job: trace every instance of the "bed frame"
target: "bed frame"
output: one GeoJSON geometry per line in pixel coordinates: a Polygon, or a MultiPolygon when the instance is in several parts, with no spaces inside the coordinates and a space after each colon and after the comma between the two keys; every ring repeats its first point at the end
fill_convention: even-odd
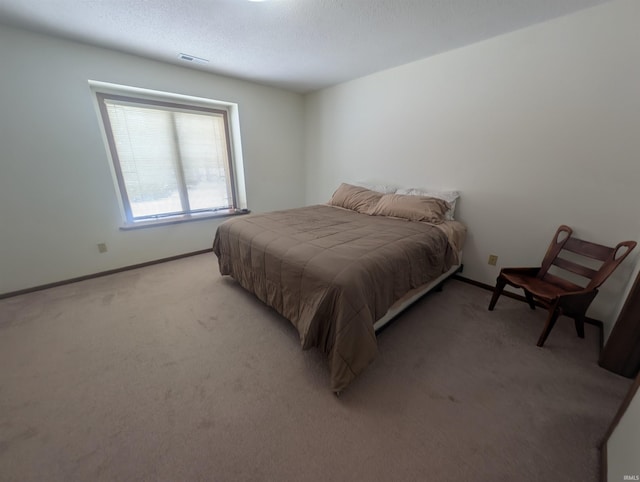
{"type": "MultiPolygon", "coordinates": [[[[449,278],[455,274],[462,271],[463,267],[462,263],[454,265],[447,271],[430,282],[412,290],[405,295],[391,306],[385,315],[374,323],[374,329],[376,333],[380,332],[385,326],[397,316],[429,292],[435,289],[436,290],[449,278]]],[[[462,260],[462,252],[459,252],[458,260],[462,260]]]]}

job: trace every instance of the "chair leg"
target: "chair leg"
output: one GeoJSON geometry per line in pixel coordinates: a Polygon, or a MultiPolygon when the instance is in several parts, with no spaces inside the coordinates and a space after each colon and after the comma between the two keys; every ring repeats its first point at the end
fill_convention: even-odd
{"type": "Polygon", "coordinates": [[[506,281],[500,276],[496,279],[496,284],[488,309],[490,311],[492,311],[506,284],[506,281]]]}
{"type": "Polygon", "coordinates": [[[560,309],[553,307],[551,307],[549,313],[545,326],[538,340],[537,345],[538,347],[542,347],[550,333],[556,322],[560,314],[560,309]]]}
{"type": "Polygon", "coordinates": [[[524,289],[526,299],[529,305],[532,310],[535,310],[535,303],[534,299],[532,295],[529,291],[525,290],[524,289]]]}
{"type": "Polygon", "coordinates": [[[584,316],[577,316],[574,320],[576,330],[577,334],[580,338],[584,338],[585,337],[584,328],[584,316]]]}

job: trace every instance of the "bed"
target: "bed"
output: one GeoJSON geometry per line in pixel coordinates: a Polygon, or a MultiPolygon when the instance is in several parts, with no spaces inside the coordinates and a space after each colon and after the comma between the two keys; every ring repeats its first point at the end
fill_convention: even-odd
{"type": "Polygon", "coordinates": [[[328,357],[331,389],[338,394],[373,361],[377,353],[376,330],[429,290],[458,269],[466,231],[464,225],[444,215],[451,205],[443,200],[439,203],[428,197],[379,193],[343,183],[328,204],[230,218],[217,228],[213,245],[221,274],[231,276],[243,287],[289,320],[297,328],[303,350],[318,346],[328,357]],[[407,201],[412,206],[419,203],[418,216],[413,209],[406,210],[407,201]]]}

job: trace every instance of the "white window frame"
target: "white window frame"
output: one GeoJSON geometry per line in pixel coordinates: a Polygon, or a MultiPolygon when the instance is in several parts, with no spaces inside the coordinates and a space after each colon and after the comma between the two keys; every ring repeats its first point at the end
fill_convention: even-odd
{"type": "Polygon", "coordinates": [[[96,81],[89,81],[103,138],[110,161],[110,168],[113,178],[123,222],[120,229],[128,229],[227,216],[247,212],[247,208],[239,125],[237,104],[198,97],[189,96],[96,81]],[[174,109],[181,108],[192,111],[200,111],[213,112],[224,116],[226,130],[230,177],[229,181],[234,200],[232,209],[210,210],[200,210],[139,220],[134,219],[131,210],[111,132],[103,98],[124,100],[142,105],[147,104],[174,109]]]}

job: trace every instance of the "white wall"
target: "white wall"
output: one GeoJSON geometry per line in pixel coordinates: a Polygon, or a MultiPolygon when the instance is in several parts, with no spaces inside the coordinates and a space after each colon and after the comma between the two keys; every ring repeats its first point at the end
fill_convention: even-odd
{"type": "MultiPolygon", "coordinates": [[[[305,99],[307,203],[325,202],[342,180],[384,180],[404,186],[454,188],[463,192],[457,217],[467,225],[469,234],[464,253],[465,277],[493,285],[500,266],[536,266],[540,261],[558,224],[569,224],[578,236],[608,245],[639,237],[638,190],[640,175],[640,2],[624,0],[610,3],[440,55],[318,91],[305,99]],[[487,265],[488,254],[499,255],[498,267],[487,265]]],[[[634,254],[605,285],[588,314],[611,324],[637,258],[634,254]]]]}
{"type": "Polygon", "coordinates": [[[122,223],[113,182],[88,83],[89,79],[233,102],[239,104],[239,111],[248,205],[254,212],[299,206],[304,202],[303,127],[303,99],[298,94],[54,38],[0,25],[0,294],[102,271],[203,249],[210,248],[218,221],[208,220],[128,231],[118,230],[122,223]],[[96,243],[107,242],[109,252],[99,255],[96,243]]]}
{"type": "MultiPolygon", "coordinates": [[[[623,481],[625,476],[631,476],[640,477],[640,392],[636,392],[619,423],[611,435],[607,443],[607,481],[612,482],[623,481]]],[[[638,480],[637,478],[627,480],[638,480]]]]}
{"type": "MultiPolygon", "coordinates": [[[[303,97],[293,93],[1,26],[0,40],[0,294],[11,291],[210,247],[216,220],[122,232],[116,196],[87,81],[92,79],[239,103],[249,207],[258,212],[326,201],[340,181],[368,178],[415,186],[461,189],[458,217],[470,228],[464,259],[466,277],[492,284],[500,266],[537,264],[557,224],[568,223],[582,236],[607,244],[639,237],[637,184],[640,179],[640,62],[640,2],[621,0],[441,55],[379,73],[303,97]],[[499,267],[485,264],[488,254],[499,255],[499,267]],[[95,244],[106,241],[110,252],[99,255],[95,244]]],[[[638,257],[635,253],[605,285],[589,314],[607,322],[607,335],[618,312],[638,257]]]]}

